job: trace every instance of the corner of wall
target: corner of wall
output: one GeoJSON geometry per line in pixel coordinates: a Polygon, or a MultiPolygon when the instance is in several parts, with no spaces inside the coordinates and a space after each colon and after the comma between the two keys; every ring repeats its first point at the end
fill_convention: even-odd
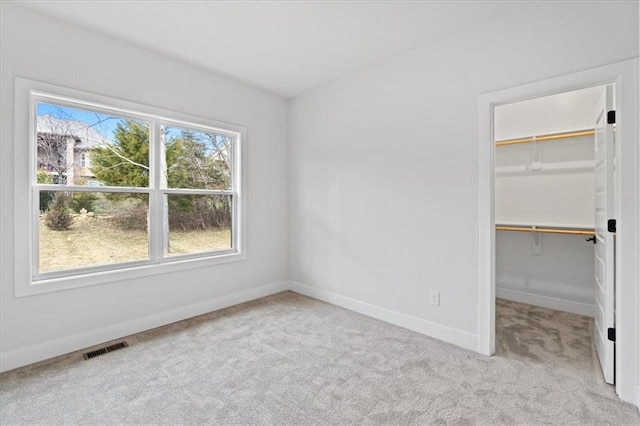
{"type": "Polygon", "coordinates": [[[478,352],[478,335],[474,334],[391,310],[327,291],[318,289],[295,281],[290,281],[290,290],[297,293],[341,307],[382,321],[450,343],[475,352],[478,352]]]}

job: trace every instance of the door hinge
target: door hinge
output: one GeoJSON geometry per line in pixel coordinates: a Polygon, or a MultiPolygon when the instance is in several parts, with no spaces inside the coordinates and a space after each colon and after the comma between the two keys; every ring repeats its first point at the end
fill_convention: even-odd
{"type": "Polygon", "coordinates": [[[610,124],[615,124],[616,122],[616,111],[614,110],[610,111],[608,111],[607,116],[607,123],[610,124]]]}
{"type": "Polygon", "coordinates": [[[616,223],[616,219],[609,219],[607,223],[607,228],[608,232],[612,233],[616,233],[617,224],[616,223]]]}
{"type": "Polygon", "coordinates": [[[616,329],[614,328],[608,328],[607,333],[607,337],[609,341],[615,342],[616,340],[616,329]]]}

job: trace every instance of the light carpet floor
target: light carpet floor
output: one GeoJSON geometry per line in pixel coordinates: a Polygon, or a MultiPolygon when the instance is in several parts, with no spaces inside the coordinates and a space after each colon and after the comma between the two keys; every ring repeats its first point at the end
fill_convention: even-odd
{"type": "Polygon", "coordinates": [[[588,318],[500,300],[497,304],[498,348],[496,356],[486,357],[361,315],[293,293],[286,292],[126,338],[130,347],[85,361],[80,352],[0,374],[0,424],[13,424],[459,424],[640,424],[638,409],[617,399],[613,388],[603,382],[591,342],[592,322],[588,318]]]}

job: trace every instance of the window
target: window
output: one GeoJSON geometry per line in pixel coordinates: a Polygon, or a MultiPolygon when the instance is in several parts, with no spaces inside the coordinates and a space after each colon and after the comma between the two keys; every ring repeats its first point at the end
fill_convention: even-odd
{"type": "Polygon", "coordinates": [[[26,123],[29,146],[29,164],[23,164],[29,174],[30,200],[16,199],[16,207],[27,200],[30,205],[29,288],[22,286],[24,294],[77,286],[223,262],[243,258],[240,171],[240,146],[244,130],[237,127],[53,86],[16,79],[16,105],[21,94],[28,98],[29,118],[16,119],[16,129],[26,123]],[[44,86],[45,90],[35,90],[37,85],[44,86]]]}

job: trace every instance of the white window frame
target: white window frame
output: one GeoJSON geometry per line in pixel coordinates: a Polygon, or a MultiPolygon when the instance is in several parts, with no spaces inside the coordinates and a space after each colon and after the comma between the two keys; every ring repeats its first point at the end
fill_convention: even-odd
{"type": "Polygon", "coordinates": [[[244,127],[203,118],[41,82],[15,77],[15,116],[14,171],[15,187],[14,202],[15,226],[14,230],[15,262],[15,297],[133,279],[247,259],[245,229],[246,218],[243,185],[243,148],[246,141],[246,131],[244,127]],[[37,143],[36,106],[38,102],[87,109],[117,116],[145,121],[150,124],[150,142],[149,151],[150,179],[148,188],[74,186],[37,184],[36,176],[37,143]],[[149,259],[145,260],[71,269],[38,274],[38,194],[42,189],[65,192],[125,192],[149,194],[149,205],[151,216],[151,226],[149,230],[149,259]],[[159,153],[159,136],[161,126],[169,126],[230,136],[233,140],[231,152],[231,176],[232,186],[230,190],[209,190],[160,188],[161,159],[159,153]],[[180,255],[167,257],[163,255],[162,229],[163,223],[162,203],[165,194],[185,194],[228,195],[232,197],[232,248],[228,250],[180,255]]]}

